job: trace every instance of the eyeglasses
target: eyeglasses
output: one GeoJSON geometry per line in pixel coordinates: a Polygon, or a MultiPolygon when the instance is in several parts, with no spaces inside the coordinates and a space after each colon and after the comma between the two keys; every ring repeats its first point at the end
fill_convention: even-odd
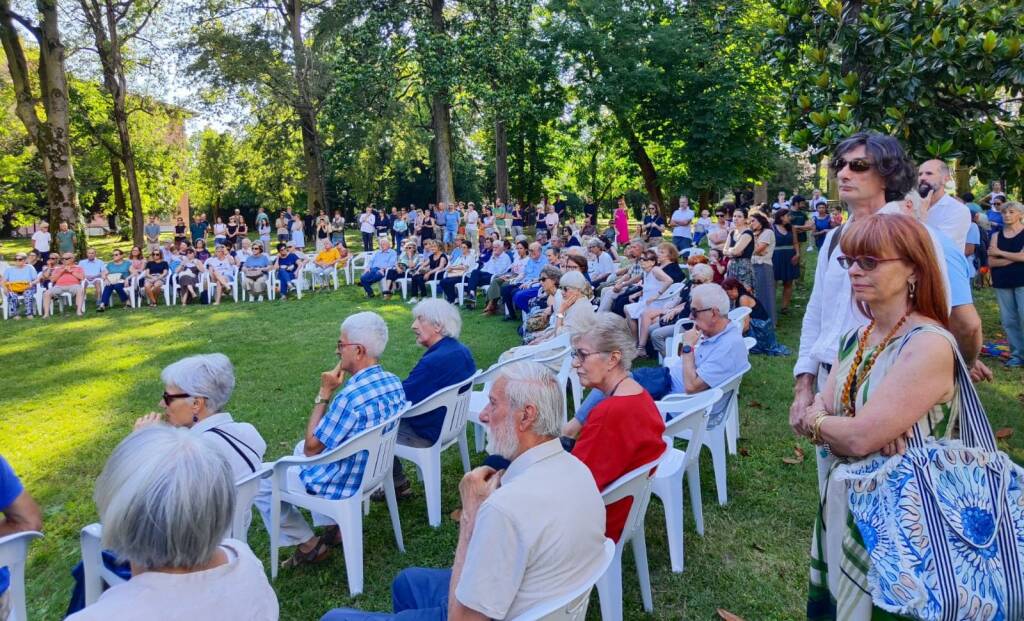
{"type": "Polygon", "coordinates": [[[841,157],[833,160],[830,165],[834,172],[839,172],[848,165],[853,172],[862,173],[867,171],[874,167],[874,162],[866,158],[854,158],[850,160],[841,157]]]}
{"type": "Polygon", "coordinates": [[[74,257],[62,257],[61,259],[64,261],[70,261],[74,260],[74,257]]]}
{"type": "Polygon", "coordinates": [[[178,399],[182,399],[191,397],[192,395],[186,393],[170,394],[165,391],[162,396],[162,400],[165,405],[170,406],[173,401],[178,399]]]}
{"type": "Polygon", "coordinates": [[[708,311],[713,310],[713,307],[708,307],[704,308],[696,309],[698,308],[692,308],[690,313],[690,317],[695,319],[700,313],[708,311]]]}
{"type": "Polygon", "coordinates": [[[841,267],[847,270],[851,269],[854,264],[858,265],[863,271],[871,271],[877,268],[880,263],[892,261],[900,261],[900,258],[889,258],[885,259],[868,256],[849,257],[840,255],[837,260],[841,267]]]}
{"type": "Polygon", "coordinates": [[[574,361],[578,360],[581,364],[585,362],[587,358],[591,356],[596,354],[607,353],[612,353],[610,352],[600,351],[588,352],[584,350],[578,349],[573,349],[570,353],[571,357],[574,361]]]}
{"type": "Polygon", "coordinates": [[[360,344],[356,343],[345,343],[342,341],[340,339],[337,343],[337,349],[340,350],[346,347],[356,346],[360,346],[360,344]]]}

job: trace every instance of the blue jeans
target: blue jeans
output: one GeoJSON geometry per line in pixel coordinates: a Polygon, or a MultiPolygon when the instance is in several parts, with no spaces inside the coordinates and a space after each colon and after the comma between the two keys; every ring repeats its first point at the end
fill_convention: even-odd
{"type": "Polygon", "coordinates": [[[363,273],[360,277],[360,284],[368,296],[372,296],[373,292],[372,285],[384,278],[384,273],[378,268],[373,268],[363,273]]]}
{"type": "Polygon", "coordinates": [[[287,295],[290,283],[295,279],[295,274],[289,270],[283,269],[277,269],[276,276],[280,285],[280,295],[283,300],[287,295]]]}
{"type": "Polygon", "coordinates": [[[1012,359],[1024,360],[1024,286],[1014,288],[995,288],[996,296],[1000,312],[1001,323],[1006,333],[1010,346],[1012,359]]]}
{"type": "Polygon", "coordinates": [[[681,236],[673,236],[672,241],[675,246],[680,252],[690,247],[694,244],[690,238],[681,236]]]}
{"type": "Polygon", "coordinates": [[[447,621],[448,594],[451,575],[451,569],[408,568],[399,573],[392,584],[393,613],[365,612],[348,608],[339,608],[328,611],[320,621],[447,621]]]}
{"type": "Polygon", "coordinates": [[[105,307],[109,307],[113,292],[117,294],[123,304],[127,302],[129,295],[125,292],[124,283],[117,283],[115,284],[109,284],[104,287],[101,298],[101,304],[105,307]]]}

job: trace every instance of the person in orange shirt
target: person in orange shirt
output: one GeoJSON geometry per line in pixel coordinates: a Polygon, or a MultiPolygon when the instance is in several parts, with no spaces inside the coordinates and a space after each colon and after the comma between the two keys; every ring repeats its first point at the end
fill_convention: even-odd
{"type": "Polygon", "coordinates": [[[70,253],[63,253],[61,257],[61,264],[52,271],[50,278],[54,285],[45,291],[43,300],[44,318],[51,316],[53,309],[53,299],[67,293],[74,293],[76,305],[76,314],[81,317],[84,313],[84,291],[83,282],[85,278],[84,270],[76,264],[74,255],[70,253]]]}
{"type": "Polygon", "coordinates": [[[322,240],[323,250],[316,255],[313,264],[308,268],[314,276],[314,281],[326,282],[325,280],[332,272],[336,268],[342,267],[342,255],[338,247],[333,244],[329,239],[322,240]]]}

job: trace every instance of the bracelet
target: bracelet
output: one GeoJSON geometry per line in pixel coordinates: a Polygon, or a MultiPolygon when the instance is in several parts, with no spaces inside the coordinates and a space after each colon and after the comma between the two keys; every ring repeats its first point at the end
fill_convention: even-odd
{"type": "Polygon", "coordinates": [[[829,415],[826,411],[820,411],[816,417],[812,425],[811,436],[810,438],[813,444],[819,445],[824,443],[821,435],[821,426],[823,422],[829,415]]]}

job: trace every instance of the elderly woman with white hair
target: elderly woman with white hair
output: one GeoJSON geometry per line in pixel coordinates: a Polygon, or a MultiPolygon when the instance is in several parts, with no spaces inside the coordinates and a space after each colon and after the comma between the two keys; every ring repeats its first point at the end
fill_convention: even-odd
{"type": "Polygon", "coordinates": [[[229,400],[235,387],[234,369],[229,359],[221,353],[188,356],[168,366],[161,373],[164,391],[159,404],[163,411],[151,413],[136,420],[134,426],[135,430],[160,422],[187,429],[193,433],[215,438],[213,444],[231,466],[234,479],[239,479],[256,471],[262,463],[267,444],[252,424],[235,421],[230,413],[222,411],[229,400]]]}
{"type": "Polygon", "coordinates": [[[534,344],[549,340],[567,332],[584,330],[595,315],[595,310],[591,302],[592,291],[590,285],[580,271],[568,271],[563,274],[558,282],[560,301],[556,299],[557,306],[553,307],[549,326],[543,330],[524,334],[524,342],[528,344],[534,344]]]}
{"type": "Polygon", "coordinates": [[[691,305],[690,300],[692,287],[713,281],[713,272],[710,266],[701,262],[694,262],[689,269],[689,280],[680,291],[676,303],[671,306],[651,308],[644,312],[639,325],[639,347],[644,350],[650,356],[658,353],[665,355],[666,340],[672,335],[676,321],[689,317],[691,305]]]}
{"type": "MultiPolygon", "coordinates": [[[[612,313],[598,313],[584,331],[574,333],[572,340],[572,360],[582,384],[602,396],[600,402],[594,406],[573,447],[572,454],[589,467],[600,490],[622,475],[656,459],[666,451],[666,445],[662,437],[665,427],[663,419],[649,393],[629,373],[636,349],[625,319],[612,313]]],[[[627,500],[607,506],[606,535],[617,541],[621,535],[631,503],[627,500]]]]}
{"type": "MultiPolygon", "coordinates": [[[[335,449],[366,430],[399,416],[406,406],[406,396],[400,380],[393,374],[384,370],[379,361],[388,343],[388,326],[380,316],[372,312],[360,312],[349,316],[342,322],[335,351],[340,361],[335,367],[320,374],[320,388],[314,399],[311,414],[305,426],[305,437],[296,444],[294,454],[310,457],[335,449]]],[[[305,489],[308,494],[334,500],[349,498],[360,491],[368,454],[363,452],[330,464],[288,469],[289,488],[305,489]]],[[[330,555],[330,547],[341,544],[340,528],[329,518],[316,512],[312,514],[314,525],[325,527],[322,536],[315,535],[299,511],[292,505],[285,503],[281,504],[280,546],[297,546],[294,554],[284,565],[288,567],[323,561],[330,555]]],[[[272,484],[264,478],[255,501],[266,525],[270,524],[272,484]]]]}
{"type": "Polygon", "coordinates": [[[212,438],[163,425],[152,425],[132,433],[116,447],[96,482],[94,497],[103,528],[102,543],[131,565],[132,579],[107,590],[96,603],[67,618],[76,621],[134,618],[152,620],[184,619],[229,621],[276,620],[279,615],[278,601],[259,561],[245,543],[223,537],[230,527],[236,501],[233,472],[212,438]]]}
{"type": "MultiPolygon", "coordinates": [[[[411,328],[418,344],[427,350],[402,384],[407,400],[414,405],[441,389],[464,381],[473,376],[477,368],[471,351],[459,341],[462,324],[462,318],[456,306],[439,298],[429,298],[421,301],[413,307],[411,328]]],[[[444,408],[439,408],[412,418],[402,418],[397,438],[400,444],[417,447],[431,446],[436,442],[442,430],[446,412],[444,408]]],[[[395,457],[393,473],[396,492],[400,498],[411,494],[411,486],[399,460],[395,457]]],[[[374,499],[384,499],[382,490],[374,499]]]]}
{"type": "Polygon", "coordinates": [[[604,282],[616,272],[616,267],[611,255],[607,252],[605,243],[600,237],[595,237],[590,239],[587,244],[588,274],[593,285],[596,286],[604,282]]]}

